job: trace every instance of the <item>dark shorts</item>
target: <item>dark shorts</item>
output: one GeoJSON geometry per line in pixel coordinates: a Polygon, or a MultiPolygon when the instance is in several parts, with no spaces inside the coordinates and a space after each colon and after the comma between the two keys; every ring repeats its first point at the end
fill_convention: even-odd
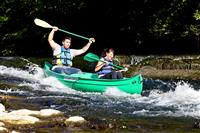
{"type": "Polygon", "coordinates": [[[53,71],[57,73],[63,73],[68,74],[81,73],[82,71],[80,69],[72,67],[64,66],[55,66],[52,68],[52,72],[53,71]]]}
{"type": "Polygon", "coordinates": [[[112,72],[106,74],[100,77],[102,79],[123,79],[123,76],[121,72],[112,71],[112,72]]]}

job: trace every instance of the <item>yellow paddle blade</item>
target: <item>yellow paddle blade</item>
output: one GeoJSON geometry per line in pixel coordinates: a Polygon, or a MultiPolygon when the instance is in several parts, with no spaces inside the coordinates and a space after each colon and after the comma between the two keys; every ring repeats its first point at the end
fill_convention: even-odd
{"type": "Polygon", "coordinates": [[[42,27],[47,28],[52,28],[52,26],[46,22],[37,18],[34,20],[34,22],[35,24],[42,27]]]}

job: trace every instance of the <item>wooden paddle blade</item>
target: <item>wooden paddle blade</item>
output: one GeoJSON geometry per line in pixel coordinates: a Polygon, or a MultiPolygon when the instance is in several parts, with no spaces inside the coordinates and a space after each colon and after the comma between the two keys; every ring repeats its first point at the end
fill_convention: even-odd
{"type": "Polygon", "coordinates": [[[100,60],[100,58],[96,55],[92,53],[89,53],[84,56],[84,60],[91,62],[96,62],[100,60]]]}
{"type": "Polygon", "coordinates": [[[34,22],[35,24],[42,27],[47,28],[52,28],[52,26],[46,22],[37,18],[34,20],[34,22]]]}

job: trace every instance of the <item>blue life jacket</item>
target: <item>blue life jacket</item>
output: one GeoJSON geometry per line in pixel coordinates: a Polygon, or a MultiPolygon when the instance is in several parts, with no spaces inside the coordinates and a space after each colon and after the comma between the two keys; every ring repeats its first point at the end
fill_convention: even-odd
{"type": "Polygon", "coordinates": [[[61,53],[53,57],[53,59],[52,63],[55,65],[61,65],[72,66],[72,61],[73,57],[72,57],[70,48],[65,49],[63,45],[61,48],[61,53]]]}
{"type": "MultiPolygon", "coordinates": [[[[97,74],[102,75],[104,75],[108,73],[112,72],[112,66],[111,65],[104,65],[97,73],[97,74]]],[[[104,61],[105,59],[108,63],[109,61],[109,64],[112,64],[113,62],[106,59],[104,57],[104,61]]]]}

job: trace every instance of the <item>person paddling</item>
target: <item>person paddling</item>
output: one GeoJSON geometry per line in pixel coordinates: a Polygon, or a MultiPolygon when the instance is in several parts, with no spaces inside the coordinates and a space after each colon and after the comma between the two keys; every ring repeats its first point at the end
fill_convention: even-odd
{"type": "Polygon", "coordinates": [[[52,63],[54,66],[52,67],[52,71],[59,73],[71,74],[76,73],[80,73],[81,71],[80,69],[72,67],[73,64],[72,61],[74,57],[80,55],[84,53],[88,50],[91,45],[91,44],[95,42],[95,40],[94,38],[90,38],[89,41],[83,48],[79,49],[72,49],[70,48],[71,44],[71,38],[66,36],[62,39],[62,43],[61,45],[57,43],[53,40],[54,36],[54,34],[58,29],[58,27],[54,26],[53,25],[51,32],[49,33],[48,40],[49,44],[53,50],[53,58],[52,63]]]}
{"type": "Polygon", "coordinates": [[[123,77],[123,76],[120,70],[117,71],[113,69],[112,65],[109,65],[113,63],[114,51],[115,50],[111,48],[109,49],[104,49],[104,51],[102,53],[101,58],[98,62],[95,68],[95,72],[98,74],[101,79],[122,79],[123,77]]]}

